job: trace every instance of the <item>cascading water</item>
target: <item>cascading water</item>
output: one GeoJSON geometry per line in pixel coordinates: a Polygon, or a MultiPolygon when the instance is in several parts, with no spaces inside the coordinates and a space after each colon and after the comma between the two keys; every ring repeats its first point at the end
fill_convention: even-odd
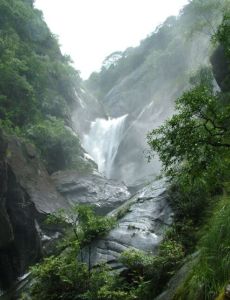
{"type": "Polygon", "coordinates": [[[107,178],[111,177],[112,168],[118,149],[120,143],[123,136],[125,122],[127,115],[125,115],[118,118],[111,118],[107,120],[105,119],[97,119],[91,123],[91,127],[88,135],[83,136],[83,146],[85,149],[92,157],[98,165],[99,172],[103,173],[107,178]]]}

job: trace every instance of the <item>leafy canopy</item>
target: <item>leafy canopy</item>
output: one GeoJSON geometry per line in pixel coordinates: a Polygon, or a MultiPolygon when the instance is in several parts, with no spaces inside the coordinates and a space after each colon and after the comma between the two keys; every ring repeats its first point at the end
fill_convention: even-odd
{"type": "Polygon", "coordinates": [[[83,151],[78,137],[72,132],[70,128],[64,126],[64,121],[63,121],[54,117],[50,117],[45,120],[41,120],[41,121],[32,125],[28,126],[25,132],[25,136],[34,143],[36,147],[40,150],[42,159],[43,158],[49,173],[52,173],[61,169],[68,169],[75,168],[80,171],[88,171],[91,169],[91,165],[85,161],[83,155],[83,151]]]}
{"type": "Polygon", "coordinates": [[[43,300],[50,299],[56,300],[60,299],[65,300],[70,300],[74,299],[83,300],[101,300],[112,299],[116,300],[127,299],[132,299],[127,292],[120,290],[116,286],[117,277],[110,272],[109,268],[104,265],[100,265],[93,269],[85,262],[83,262],[83,258],[80,254],[82,247],[88,245],[97,237],[103,236],[109,230],[114,226],[114,220],[111,218],[98,216],[94,214],[92,207],[86,206],[80,206],[76,205],[68,210],[61,210],[47,219],[48,223],[54,223],[63,224],[68,222],[67,233],[70,226],[70,233],[65,235],[63,240],[60,245],[61,253],[58,255],[45,258],[43,262],[34,266],[31,268],[32,280],[29,290],[23,295],[21,299],[43,300]]]}
{"type": "Polygon", "coordinates": [[[172,176],[178,175],[183,167],[186,171],[195,176],[200,173],[209,172],[212,167],[225,165],[225,159],[230,147],[230,130],[229,126],[230,110],[230,105],[223,105],[221,101],[221,95],[214,92],[207,75],[200,83],[182,95],[176,102],[176,113],[161,126],[148,134],[148,143],[153,151],[156,151],[159,155],[167,175],[172,176]]]}
{"type": "Polygon", "coordinates": [[[76,91],[79,87],[80,83],[80,77],[70,64],[70,58],[62,55],[56,38],[49,30],[42,17],[42,13],[33,7],[33,1],[29,0],[0,0],[0,79],[0,119],[11,122],[12,127],[18,126],[24,127],[50,115],[63,119],[67,119],[70,115],[70,109],[76,98],[76,91]]]}

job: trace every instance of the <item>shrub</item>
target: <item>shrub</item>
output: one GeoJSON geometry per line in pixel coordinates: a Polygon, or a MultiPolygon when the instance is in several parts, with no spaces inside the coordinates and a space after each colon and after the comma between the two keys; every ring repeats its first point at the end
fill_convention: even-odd
{"type": "Polygon", "coordinates": [[[151,299],[160,293],[166,283],[169,279],[176,271],[183,261],[184,255],[183,247],[180,243],[167,239],[169,240],[164,240],[160,246],[158,254],[154,256],[150,253],[147,253],[133,249],[124,252],[121,257],[121,261],[129,270],[127,276],[131,278],[130,280],[134,285],[136,289],[135,293],[139,300],[140,299],[146,300],[151,299]]]}
{"type": "Polygon", "coordinates": [[[81,300],[106,299],[105,296],[110,289],[114,289],[109,299],[120,300],[122,295],[126,295],[125,292],[116,291],[115,286],[116,276],[113,276],[107,266],[101,265],[93,269],[82,260],[84,259],[78,259],[82,247],[90,243],[94,239],[105,234],[114,224],[114,220],[106,217],[96,216],[91,207],[83,206],[76,206],[67,211],[59,211],[56,215],[51,215],[48,221],[50,223],[59,223],[64,224],[67,220],[72,230],[72,234],[66,235],[61,244],[62,248],[60,255],[45,258],[43,262],[31,268],[32,280],[28,293],[23,295],[21,299],[42,300],[56,300],[60,299],[65,300],[70,300],[77,299],[81,300]]]}
{"type": "Polygon", "coordinates": [[[75,168],[81,171],[84,170],[90,169],[91,167],[90,163],[86,163],[83,158],[83,151],[78,137],[72,133],[69,129],[65,127],[64,122],[53,117],[48,118],[50,119],[40,121],[39,123],[30,126],[26,131],[26,135],[35,145],[41,152],[41,156],[45,162],[49,173],[64,169],[68,169],[75,168]]]}
{"type": "Polygon", "coordinates": [[[179,289],[174,299],[187,300],[191,300],[198,299],[198,293],[199,295],[199,299],[212,300],[218,295],[228,282],[230,277],[230,203],[230,197],[222,197],[222,198],[208,224],[199,243],[198,247],[200,254],[198,262],[190,273],[183,287],[179,289]]]}

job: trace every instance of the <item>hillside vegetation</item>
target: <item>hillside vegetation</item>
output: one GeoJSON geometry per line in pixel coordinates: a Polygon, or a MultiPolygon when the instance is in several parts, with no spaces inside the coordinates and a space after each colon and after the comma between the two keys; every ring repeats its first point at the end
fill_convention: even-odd
{"type": "MultiPolygon", "coordinates": [[[[210,38],[214,33],[217,25],[221,22],[223,9],[227,5],[227,1],[223,0],[207,0],[201,1],[192,1],[182,9],[179,16],[170,16],[151,33],[148,37],[141,41],[139,46],[127,48],[124,52],[115,52],[109,55],[104,61],[100,72],[93,72],[85,84],[92,90],[101,101],[106,101],[105,97],[109,91],[124,80],[128,76],[140,67],[144,68],[148,75],[145,79],[145,85],[148,86],[148,79],[154,81],[155,77],[162,78],[162,85],[169,79],[172,80],[174,75],[179,79],[180,74],[187,75],[188,71],[190,52],[193,51],[202,57],[202,40],[205,45],[207,37],[210,38]],[[201,34],[200,44],[198,48],[201,52],[196,52],[195,46],[193,49],[193,41],[196,41],[196,37],[197,33],[201,34]]],[[[196,61],[200,58],[190,55],[193,59],[194,69],[196,66],[196,61]]],[[[206,53],[207,61],[209,53],[206,53]]]]}
{"type": "MultiPolygon", "coordinates": [[[[170,204],[174,213],[174,223],[166,232],[156,255],[132,249],[123,252],[119,260],[125,268],[121,274],[111,269],[105,264],[91,267],[91,247],[95,240],[106,235],[116,224],[115,218],[96,216],[92,208],[85,206],[76,206],[69,210],[61,210],[49,216],[47,223],[61,226],[63,235],[55,249],[55,253],[31,268],[31,281],[21,299],[26,300],[143,300],[161,299],[170,300],[225,300],[225,291],[230,279],[230,116],[230,0],[191,0],[178,17],[171,17],[138,47],[127,49],[124,53],[116,52],[106,59],[100,73],[93,73],[86,84],[104,102],[109,91],[142,66],[147,70],[142,87],[147,83],[151,86],[152,74],[162,82],[169,78],[171,84],[176,86],[174,114],[158,127],[154,123],[146,139],[150,148],[149,159],[157,154],[162,162],[162,176],[168,177],[170,204]],[[211,58],[208,52],[204,52],[199,58],[206,54],[205,66],[200,66],[199,71],[192,75],[187,73],[187,67],[193,65],[187,56],[187,50],[194,55],[189,43],[180,48],[181,34],[188,39],[198,33],[210,40],[215,50],[211,58]],[[167,294],[171,278],[177,278],[178,273],[188,262],[192,263],[182,280],[178,280],[172,295],[167,294]],[[88,251],[88,263],[84,259],[84,251],[88,251]]],[[[32,0],[0,0],[0,125],[6,134],[13,134],[37,146],[50,174],[61,169],[75,168],[80,171],[87,171],[92,167],[83,160],[84,154],[78,136],[71,131],[71,113],[76,102],[77,96],[83,86],[78,73],[72,68],[70,58],[61,54],[57,40],[48,29],[39,11],[35,9],[32,0]]],[[[135,77],[134,85],[138,85],[141,77],[135,77]]],[[[144,105],[140,102],[138,110],[144,105]]]]}
{"type": "Polygon", "coordinates": [[[152,160],[148,165],[143,154],[147,149],[146,136],[150,128],[156,128],[172,115],[176,98],[183,96],[183,92],[190,88],[190,77],[194,76],[202,65],[210,67],[210,57],[215,48],[210,40],[222,20],[224,7],[230,4],[223,0],[195,0],[185,6],[177,17],[169,17],[135,48],[129,48],[122,53],[116,52],[107,58],[100,72],[92,74],[86,84],[93,94],[94,93],[103,104],[109,116],[116,118],[128,114],[122,139],[115,159],[111,177],[125,182],[129,185],[133,185],[152,175],[159,175],[160,167],[157,159],[152,160]]]}
{"type": "MultiPolygon", "coordinates": [[[[217,76],[220,86],[225,87],[220,91],[214,91],[212,74],[203,69],[196,77],[192,79],[194,86],[176,101],[176,114],[161,126],[148,134],[148,141],[152,150],[157,151],[163,164],[164,172],[171,180],[174,196],[172,204],[176,213],[176,225],[179,221],[184,228],[189,220],[190,224],[189,236],[198,238],[198,244],[192,243],[198,253],[198,258],[183,284],[177,290],[173,299],[192,299],[215,299],[221,293],[219,299],[225,299],[224,290],[229,282],[230,276],[230,262],[229,251],[230,247],[229,230],[230,221],[229,214],[230,205],[229,201],[230,161],[230,100],[229,96],[230,88],[229,84],[230,74],[230,11],[226,10],[222,23],[213,37],[214,42],[219,43],[219,48],[213,56],[212,61],[224,59],[225,66],[221,76],[217,76]],[[205,226],[201,232],[196,232],[200,225],[205,226]]],[[[183,232],[176,230],[176,234],[180,237],[185,237],[183,232]]],[[[214,75],[219,70],[213,69],[214,75]]]]}
{"type": "Polygon", "coordinates": [[[83,154],[78,138],[71,133],[65,126],[71,124],[71,112],[77,101],[77,92],[81,87],[81,80],[77,71],[72,67],[70,58],[61,54],[58,42],[55,36],[51,33],[43,19],[41,12],[33,7],[33,0],[0,0],[0,30],[1,30],[0,41],[0,125],[8,132],[22,136],[31,141],[40,149],[41,155],[45,162],[50,172],[71,167],[89,168],[90,164],[85,166],[82,158],[83,154]],[[59,159],[60,165],[56,164],[59,159]],[[57,154],[52,157],[53,153],[57,154]]]}

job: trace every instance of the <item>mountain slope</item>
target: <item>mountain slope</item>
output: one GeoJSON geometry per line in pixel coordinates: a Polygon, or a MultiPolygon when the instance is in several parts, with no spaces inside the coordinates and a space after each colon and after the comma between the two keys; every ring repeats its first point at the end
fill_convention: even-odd
{"type": "Polygon", "coordinates": [[[212,30],[221,22],[222,14],[222,7],[225,1],[193,1],[184,8],[178,17],[170,17],[136,48],[130,48],[118,56],[114,54],[118,59],[112,60],[110,55],[108,59],[108,63],[103,66],[100,73],[93,73],[86,83],[87,87],[96,95],[103,104],[107,113],[112,117],[118,117],[129,113],[127,125],[115,162],[112,178],[120,179],[130,184],[152,173],[158,174],[160,166],[157,160],[149,166],[143,153],[146,149],[146,142],[145,137],[147,132],[160,124],[172,113],[175,99],[181,95],[189,86],[189,78],[203,65],[209,65],[209,58],[212,52],[212,45],[210,41],[212,30]]]}

